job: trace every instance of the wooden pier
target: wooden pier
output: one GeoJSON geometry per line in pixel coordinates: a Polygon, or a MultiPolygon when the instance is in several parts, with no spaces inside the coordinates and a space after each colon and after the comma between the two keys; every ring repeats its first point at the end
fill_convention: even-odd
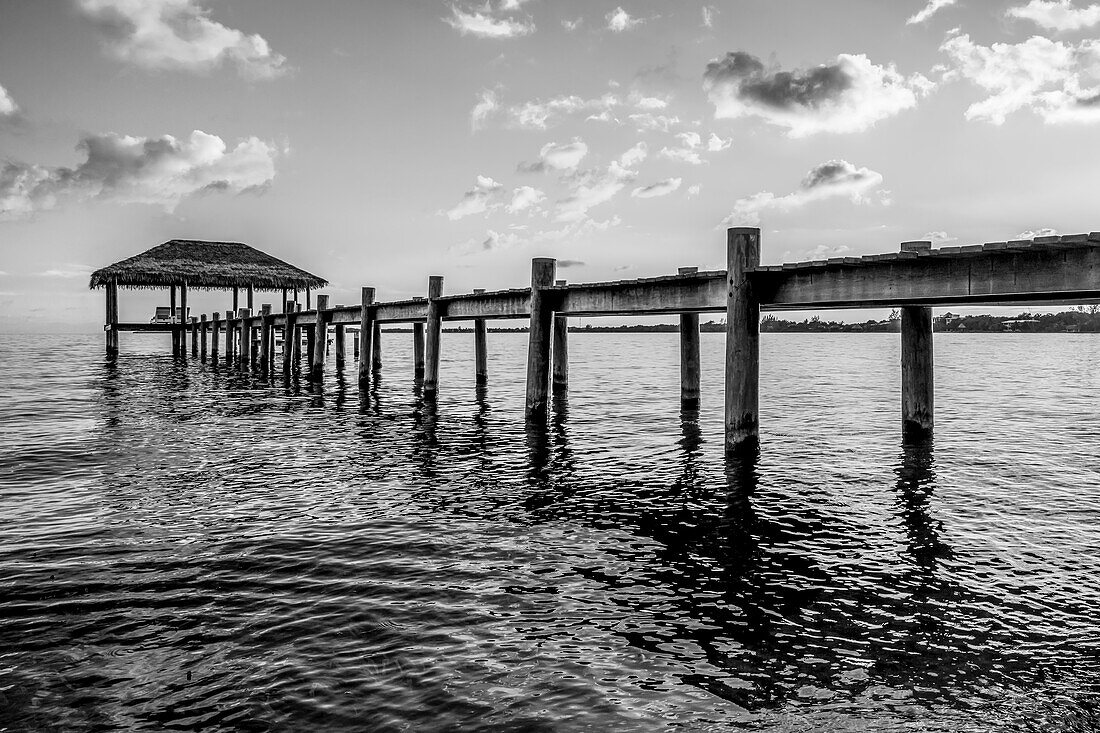
{"type": "MultiPolygon", "coordinates": [[[[681,325],[681,401],[692,408],[699,403],[699,313],[724,313],[726,325],[725,374],[725,446],[731,453],[756,446],[759,439],[759,326],[761,310],[805,310],[888,307],[901,309],[902,429],[907,438],[930,435],[934,425],[932,306],[1063,304],[1100,298],[1100,233],[932,249],[930,241],[906,242],[894,253],[762,266],[759,228],[729,228],[726,246],[727,270],[711,271],[683,268],[675,275],[619,281],[571,284],[555,280],[556,260],[535,257],[529,287],[444,295],[442,276],[430,276],[426,298],[378,302],[374,288],[363,286],[359,305],[329,307],[327,295],[317,295],[317,307],[304,309],[284,294],[281,314],[264,305],[258,314],[247,308],[168,326],[117,322],[117,279],[109,277],[110,267],[93,274],[92,285],[107,288],[107,355],[117,357],[119,331],[171,331],[176,353],[182,355],[187,332],[205,347],[208,330],[216,361],[219,329],[225,330],[224,360],[269,375],[275,372],[274,334],[283,333],[281,363],[284,374],[296,368],[301,332],[309,337],[305,373],[313,380],[323,380],[329,327],[337,331],[337,365],[347,360],[344,332],[358,327],[358,382],[366,390],[381,367],[380,326],[413,323],[417,376],[423,375],[423,400],[435,400],[438,392],[442,322],[473,321],[476,347],[472,384],[482,390],[489,382],[485,321],[517,318],[529,322],[525,413],[529,420],[545,420],[552,392],[568,390],[567,319],[573,317],[678,314],[681,325]]],[[[181,287],[181,302],[186,303],[186,287],[181,287]]]]}

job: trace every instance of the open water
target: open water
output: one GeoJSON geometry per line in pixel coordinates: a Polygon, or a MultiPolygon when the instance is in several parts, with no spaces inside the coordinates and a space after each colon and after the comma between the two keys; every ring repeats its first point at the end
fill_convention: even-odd
{"type": "Polygon", "coordinates": [[[411,374],[411,336],[385,333],[383,378],[368,397],[330,366],[323,388],[280,377],[268,382],[193,359],[174,362],[163,337],[123,334],[118,364],[104,362],[101,337],[0,337],[0,731],[732,731],[1100,731],[1100,335],[937,335],[937,434],[933,444],[904,447],[899,437],[899,339],[891,334],[762,336],[762,448],[757,459],[726,461],[721,442],[721,334],[703,334],[703,402],[699,413],[680,413],[676,334],[572,334],[571,392],[557,402],[545,430],[525,428],[522,411],[526,335],[490,334],[491,388],[481,400],[472,387],[472,335],[444,334],[439,404],[422,407],[411,374]]]}

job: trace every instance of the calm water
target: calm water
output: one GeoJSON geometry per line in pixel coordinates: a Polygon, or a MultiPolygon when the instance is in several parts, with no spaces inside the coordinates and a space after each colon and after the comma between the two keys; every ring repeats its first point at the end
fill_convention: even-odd
{"type": "Polygon", "coordinates": [[[200,362],[174,363],[161,337],[124,334],[118,366],[103,363],[101,338],[0,338],[0,730],[448,731],[870,730],[1003,731],[1100,730],[1100,337],[1088,335],[938,335],[935,445],[903,449],[899,437],[899,343],[897,335],[765,335],[762,342],[762,450],[758,460],[727,464],[721,450],[721,334],[704,334],[702,412],[681,415],[679,404],[676,335],[572,335],[572,391],[557,404],[545,432],[523,428],[524,335],[490,334],[491,391],[479,402],[472,387],[472,336],[445,334],[438,408],[420,408],[411,376],[411,336],[383,333],[385,368],[376,392],[365,399],[330,368],[323,390],[280,378],[270,384],[200,362]]]}

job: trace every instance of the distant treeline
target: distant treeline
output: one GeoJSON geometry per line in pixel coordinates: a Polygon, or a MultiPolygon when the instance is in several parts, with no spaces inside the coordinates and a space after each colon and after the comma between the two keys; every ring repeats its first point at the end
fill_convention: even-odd
{"type": "MultiPolygon", "coordinates": [[[[934,329],[938,332],[1030,332],[1048,333],[1100,332],[1100,306],[1091,305],[1057,313],[1034,314],[1026,312],[1013,316],[973,315],[964,316],[948,312],[934,318],[934,329]]],[[[855,323],[822,320],[818,317],[796,321],[782,319],[772,314],[765,314],[761,320],[761,332],[781,333],[846,332],[900,332],[900,311],[894,310],[886,320],[871,320],[855,323]]],[[[587,325],[569,327],[570,333],[676,333],[679,329],[678,324],[610,325],[587,325]]],[[[725,322],[711,320],[700,324],[701,332],[725,332],[725,322]]],[[[528,328],[523,326],[511,328],[488,328],[491,333],[526,333],[528,328]]],[[[444,328],[447,333],[472,333],[473,328],[463,327],[444,328]]],[[[387,329],[387,332],[411,332],[411,329],[387,329]]]]}

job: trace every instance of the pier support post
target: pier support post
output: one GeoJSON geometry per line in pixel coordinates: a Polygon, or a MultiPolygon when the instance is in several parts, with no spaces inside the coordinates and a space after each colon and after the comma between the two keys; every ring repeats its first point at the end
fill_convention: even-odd
{"type": "Polygon", "coordinates": [[[329,295],[317,294],[317,300],[315,336],[313,348],[313,357],[311,361],[311,380],[318,382],[323,381],[323,376],[327,343],[327,323],[325,311],[329,306],[329,295]]]}
{"type": "Polygon", "coordinates": [[[211,332],[210,351],[211,363],[216,366],[219,359],[219,348],[218,346],[220,334],[220,329],[219,312],[213,312],[211,315],[211,332]]]}
{"type": "MultiPolygon", "coordinates": [[[[488,383],[487,352],[487,327],[485,318],[478,318],[473,321],[475,348],[475,390],[486,390],[488,383]]],[[[485,289],[473,289],[474,294],[484,293],[485,289]]]]}
{"type": "Polygon", "coordinates": [[[205,362],[207,355],[207,345],[208,341],[207,330],[208,326],[206,313],[200,315],[199,324],[199,334],[200,344],[199,355],[201,360],[205,362]]]}
{"type": "Polygon", "coordinates": [[[263,304],[261,307],[261,322],[259,352],[260,352],[260,372],[266,375],[269,371],[271,354],[271,339],[272,331],[271,318],[272,308],[271,304],[263,304]]]}
{"type": "Polygon", "coordinates": [[[229,312],[228,310],[225,315],[225,359],[227,367],[232,365],[234,357],[234,339],[235,327],[233,323],[233,318],[237,311],[229,312]]]}
{"type": "Polygon", "coordinates": [[[119,351],[119,339],[117,326],[118,322],[118,291],[117,280],[112,279],[106,285],[106,316],[105,320],[106,330],[105,346],[107,359],[113,360],[117,358],[119,351]]]}
{"type": "Polygon", "coordinates": [[[198,339],[199,317],[190,317],[190,323],[191,353],[192,357],[198,357],[198,339]]]}
{"type": "Polygon", "coordinates": [[[334,325],[334,337],[335,365],[338,370],[344,370],[346,361],[346,326],[343,324],[334,325]]]}
{"type": "Polygon", "coordinates": [[[283,333],[282,356],[282,367],[284,374],[290,374],[292,367],[297,330],[294,324],[295,318],[294,313],[287,309],[284,314],[286,318],[283,333]]]}
{"type": "Polygon", "coordinates": [[[372,287],[361,287],[361,314],[359,338],[359,362],[358,366],[359,384],[364,388],[369,387],[371,379],[371,367],[370,360],[372,335],[374,326],[375,311],[373,304],[376,290],[372,287]]]}
{"type": "MultiPolygon", "coordinates": [[[[699,406],[700,390],[700,346],[699,315],[695,313],[681,313],[679,318],[680,322],[680,364],[681,386],[681,405],[686,408],[693,409],[699,406]]],[[[678,274],[693,274],[699,271],[697,267],[682,267],[678,269],[678,274]]]]}
{"type": "Polygon", "coordinates": [[[247,302],[246,304],[249,310],[252,311],[254,307],[254,288],[252,284],[247,285],[247,302]]]}
{"type": "Polygon", "coordinates": [[[728,287],[725,359],[725,446],[727,453],[755,448],[759,441],[758,409],[759,405],[759,335],[760,305],[746,273],[760,265],[760,229],[746,228],[729,228],[727,235],[727,280],[728,287]]]}
{"type": "Polygon", "coordinates": [[[181,283],[180,287],[179,352],[180,357],[185,356],[187,347],[187,337],[188,325],[191,323],[188,311],[187,296],[187,287],[186,283],[181,283]]]}
{"type": "Polygon", "coordinates": [[[441,313],[437,299],[443,295],[443,276],[431,276],[429,280],[427,316],[425,327],[426,342],[425,347],[426,356],[425,365],[425,373],[423,389],[426,397],[433,399],[437,396],[440,358],[441,324],[441,313]]]}
{"type": "Polygon", "coordinates": [[[371,353],[372,371],[376,376],[380,374],[383,366],[382,357],[381,330],[379,321],[374,321],[372,325],[371,347],[371,353]]]}
{"type": "Polygon", "coordinates": [[[933,324],[931,307],[919,306],[905,306],[901,310],[902,407],[903,436],[907,439],[920,439],[929,437],[933,431],[934,419],[933,324]]]}
{"type": "MultiPolygon", "coordinates": [[[[298,315],[303,309],[302,304],[296,301],[295,304],[295,327],[293,332],[292,355],[293,366],[296,370],[300,370],[301,356],[301,339],[303,328],[297,324],[298,315]]],[[[309,346],[312,336],[307,336],[307,356],[309,352],[309,346]]],[[[313,333],[312,329],[303,329],[309,334],[313,333]]]]}
{"type": "Polygon", "coordinates": [[[423,379],[425,366],[425,325],[421,322],[415,322],[412,324],[413,330],[413,355],[414,379],[423,379]]]}
{"type": "Polygon", "coordinates": [[[240,330],[239,343],[240,363],[243,369],[250,369],[252,362],[252,356],[251,351],[252,343],[251,334],[252,328],[251,319],[252,313],[250,308],[242,308],[240,311],[240,330]]]}
{"type": "Polygon", "coordinates": [[[544,419],[547,413],[550,382],[551,358],[551,345],[553,310],[543,290],[554,283],[556,271],[556,260],[552,258],[533,258],[532,263],[528,363],[527,368],[525,414],[528,419],[544,419]]]}
{"type": "Polygon", "coordinates": [[[169,321],[171,329],[172,343],[172,352],[173,356],[178,356],[180,347],[179,336],[179,331],[177,325],[177,314],[176,291],[176,286],[172,284],[169,288],[170,292],[170,316],[169,321]]]}
{"type": "MultiPolygon", "coordinates": [[[[552,374],[552,392],[557,393],[566,392],[568,388],[568,320],[567,316],[555,313],[553,323],[552,374]]],[[[557,280],[554,285],[565,286],[567,280],[557,280]]]]}

